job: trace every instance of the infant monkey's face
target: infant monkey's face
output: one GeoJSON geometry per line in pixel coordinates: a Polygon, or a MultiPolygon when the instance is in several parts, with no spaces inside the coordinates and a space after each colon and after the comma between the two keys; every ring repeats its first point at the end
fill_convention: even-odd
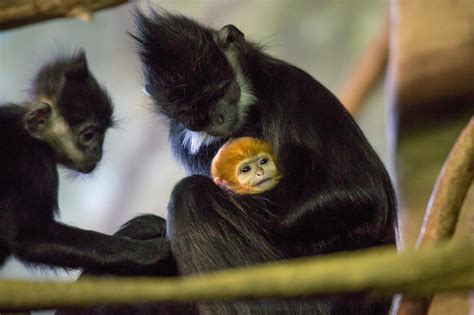
{"type": "Polygon", "coordinates": [[[237,179],[242,186],[251,188],[253,193],[260,193],[272,189],[278,182],[278,174],[275,162],[269,154],[265,153],[260,153],[258,155],[243,161],[237,166],[236,175],[237,179]]]}

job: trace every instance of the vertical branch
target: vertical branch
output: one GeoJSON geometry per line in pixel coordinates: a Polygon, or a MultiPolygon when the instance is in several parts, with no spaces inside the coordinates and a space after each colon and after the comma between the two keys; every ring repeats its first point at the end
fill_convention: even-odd
{"type": "MultiPolygon", "coordinates": [[[[457,223],[462,205],[474,177],[474,117],[471,120],[461,133],[457,140],[444,164],[436,183],[426,211],[425,217],[417,243],[417,247],[452,237],[457,223]]],[[[413,298],[402,297],[397,311],[397,315],[420,315],[427,314],[432,298],[417,299],[413,298]]]]}
{"type": "Polygon", "coordinates": [[[474,118],[471,119],[458,138],[445,163],[436,182],[425,216],[419,237],[417,243],[418,247],[426,243],[435,242],[442,239],[450,238],[454,232],[462,205],[474,177],[474,118]]]}

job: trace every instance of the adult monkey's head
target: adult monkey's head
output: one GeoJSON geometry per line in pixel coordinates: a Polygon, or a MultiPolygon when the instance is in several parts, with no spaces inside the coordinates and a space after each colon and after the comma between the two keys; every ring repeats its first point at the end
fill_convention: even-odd
{"type": "Polygon", "coordinates": [[[243,124],[248,109],[256,100],[252,92],[250,84],[244,76],[241,65],[241,57],[253,48],[245,41],[244,34],[232,25],[225,26],[219,31],[206,27],[188,18],[159,11],[146,15],[138,11],[136,15],[137,33],[133,36],[138,42],[145,80],[145,92],[153,98],[160,112],[181,124],[187,129],[193,131],[203,131],[210,135],[229,137],[234,135],[243,124]]]}

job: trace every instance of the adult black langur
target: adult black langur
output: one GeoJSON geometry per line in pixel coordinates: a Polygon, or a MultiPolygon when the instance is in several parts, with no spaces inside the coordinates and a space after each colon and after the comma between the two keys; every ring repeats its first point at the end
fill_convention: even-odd
{"type": "MultiPolygon", "coordinates": [[[[84,173],[92,172],[102,157],[104,136],[107,130],[112,124],[113,107],[105,90],[95,79],[88,69],[85,53],[81,51],[69,56],[60,56],[42,67],[33,81],[31,93],[31,100],[22,106],[14,104],[6,104],[0,107],[0,232],[0,267],[11,253],[26,263],[36,263],[68,268],[106,268],[117,273],[147,273],[155,270],[164,256],[166,262],[169,258],[169,242],[133,240],[129,238],[108,235],[76,228],[56,222],[53,217],[57,211],[58,178],[57,165],[60,164],[70,169],[84,173]]],[[[150,218],[147,223],[152,227],[162,225],[159,218],[150,218]]]]}
{"type": "MultiPolygon", "coordinates": [[[[175,186],[169,204],[167,223],[167,237],[180,274],[190,274],[250,265],[263,262],[352,250],[394,243],[396,224],[396,203],[390,179],[382,163],[348,112],[331,92],[305,72],[296,67],[268,55],[256,44],[246,40],[243,33],[231,24],[217,30],[204,26],[189,18],[160,11],[147,15],[140,12],[136,14],[137,30],[134,36],[138,44],[146,84],[144,89],[151,96],[159,113],[169,119],[171,148],[189,176],[175,186]],[[232,195],[215,185],[210,176],[211,161],[221,146],[229,139],[244,136],[259,138],[271,144],[274,149],[282,175],[279,184],[273,189],[260,195],[232,195]]],[[[258,301],[246,301],[197,304],[200,314],[386,314],[391,302],[340,298],[334,300],[258,301]]]]}

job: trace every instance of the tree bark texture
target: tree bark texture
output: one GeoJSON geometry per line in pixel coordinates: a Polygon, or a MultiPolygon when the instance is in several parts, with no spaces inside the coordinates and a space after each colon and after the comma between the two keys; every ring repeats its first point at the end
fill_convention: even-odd
{"type": "Polygon", "coordinates": [[[0,30],[6,30],[61,17],[74,17],[88,20],[93,12],[106,8],[117,6],[129,2],[126,0],[2,0],[0,3],[0,30]]]}

